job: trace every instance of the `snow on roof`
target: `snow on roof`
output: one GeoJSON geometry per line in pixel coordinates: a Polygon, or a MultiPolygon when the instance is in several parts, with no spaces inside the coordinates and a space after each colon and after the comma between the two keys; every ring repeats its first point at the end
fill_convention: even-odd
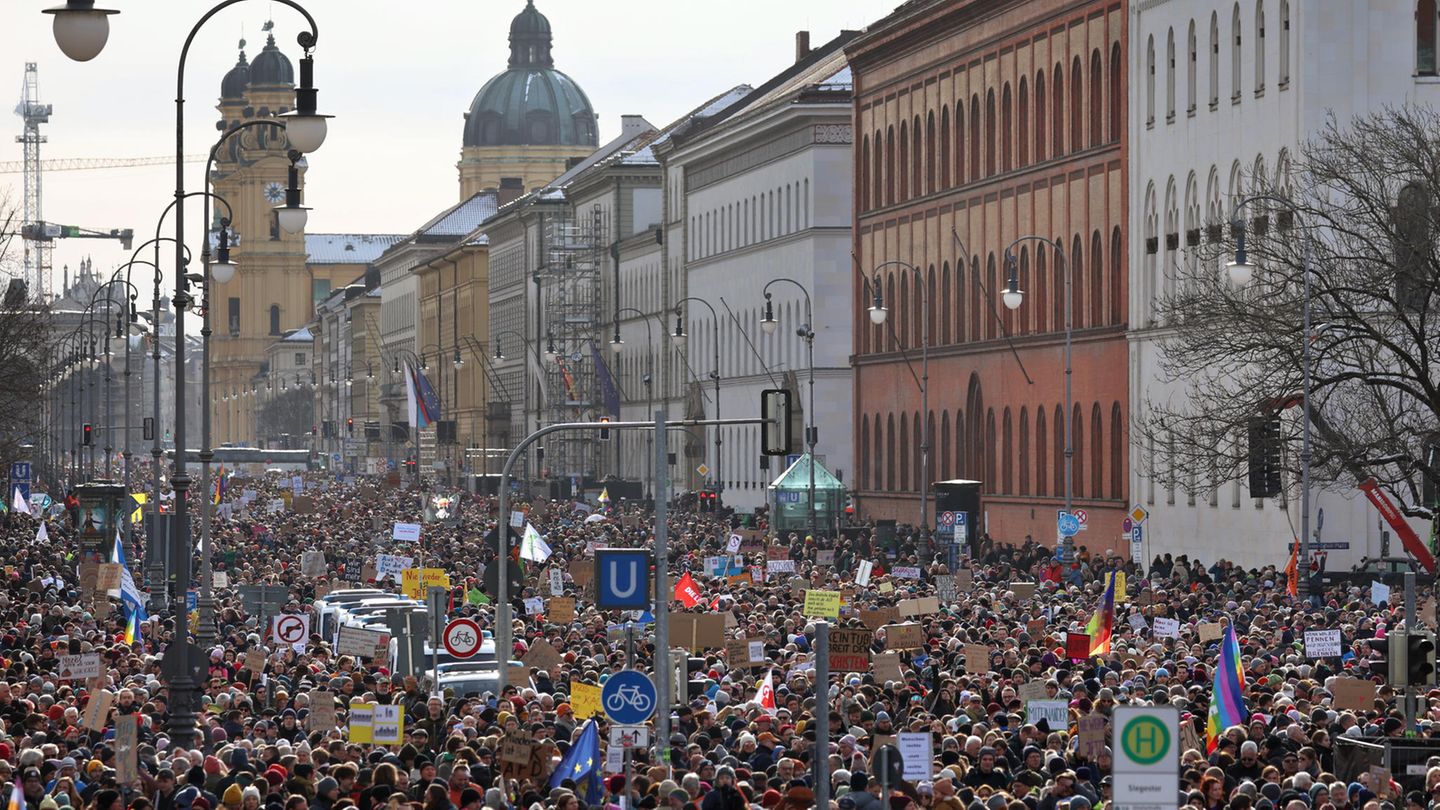
{"type": "Polygon", "coordinates": [[[714,97],[667,127],[646,147],[648,148],[667,141],[678,131],[690,123],[713,117],[743,99],[755,89],[747,84],[740,84],[714,97]]]}
{"type": "Polygon", "coordinates": [[[816,89],[823,91],[853,91],[854,87],[853,80],[853,75],[848,62],[842,69],[823,79],[816,84],[816,89]]]}
{"type": "Polygon", "coordinates": [[[281,342],[313,342],[313,336],[308,327],[301,327],[286,335],[281,340],[281,342]]]}
{"type": "Polygon", "coordinates": [[[356,263],[367,264],[376,260],[387,249],[406,237],[401,234],[342,234],[308,233],[304,237],[308,264],[349,264],[356,263]]]}
{"type": "Polygon", "coordinates": [[[495,214],[497,207],[497,194],[492,191],[481,191],[466,200],[442,212],[418,229],[416,236],[445,236],[460,237],[470,233],[495,214]]]}

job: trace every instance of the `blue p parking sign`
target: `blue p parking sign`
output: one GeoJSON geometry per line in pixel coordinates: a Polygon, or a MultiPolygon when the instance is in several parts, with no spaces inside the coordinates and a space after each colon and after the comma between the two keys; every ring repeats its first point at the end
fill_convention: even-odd
{"type": "Polygon", "coordinates": [[[651,604],[650,555],[647,551],[632,549],[596,549],[596,606],[602,609],[648,610],[651,604]]]}

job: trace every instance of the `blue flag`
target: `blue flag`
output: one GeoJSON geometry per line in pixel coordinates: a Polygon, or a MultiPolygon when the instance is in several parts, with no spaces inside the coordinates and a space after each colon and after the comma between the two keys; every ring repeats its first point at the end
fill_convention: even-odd
{"type": "Polygon", "coordinates": [[[602,759],[600,751],[598,727],[593,719],[587,722],[574,737],[571,746],[552,775],[549,785],[552,789],[560,786],[565,779],[573,780],[577,787],[577,794],[583,795],[586,804],[596,804],[602,800],[604,793],[602,777],[602,759]]]}
{"type": "Polygon", "coordinates": [[[620,397],[611,372],[596,344],[592,341],[591,346],[593,359],[596,369],[598,382],[605,412],[618,417],[620,412],[620,397]]]}

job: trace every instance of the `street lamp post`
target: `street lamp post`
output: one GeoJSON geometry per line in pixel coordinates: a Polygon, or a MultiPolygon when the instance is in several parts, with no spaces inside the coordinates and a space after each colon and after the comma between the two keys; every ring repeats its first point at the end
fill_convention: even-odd
{"type": "Polygon", "coordinates": [[[920,530],[923,538],[929,538],[931,534],[928,506],[932,475],[930,455],[932,422],[928,407],[928,352],[930,344],[930,325],[928,287],[920,268],[900,260],[890,260],[879,265],[873,270],[872,291],[872,305],[868,310],[871,322],[878,326],[886,322],[888,312],[885,307],[880,280],[880,271],[889,266],[897,266],[910,270],[915,280],[915,289],[919,290],[922,313],[922,364],[920,390],[922,401],[921,405],[922,437],[920,448],[922,463],[920,518],[920,530]]]}
{"type": "MultiPolygon", "coordinates": [[[[623,307],[615,310],[614,332],[611,342],[612,353],[618,354],[623,350],[624,342],[621,338],[619,316],[623,314],[632,313],[639,317],[646,328],[647,336],[647,353],[646,372],[642,380],[646,390],[646,416],[654,413],[652,380],[654,372],[654,355],[655,347],[649,316],[634,307],[623,307]]],[[[653,434],[647,433],[647,474],[646,478],[647,500],[654,489],[653,452],[653,434]]],[[[624,456],[618,445],[624,442],[617,442],[617,472],[619,467],[619,459],[624,456]]],[[[661,324],[663,333],[664,324],[662,319],[661,324]]]]}
{"type": "MultiPolygon", "coordinates": [[[[1310,528],[1311,433],[1311,385],[1312,263],[1312,237],[1307,230],[1302,237],[1302,307],[1301,364],[1302,386],[1301,409],[1302,447],[1300,455],[1301,467],[1301,544],[1299,567],[1304,573],[1299,579],[1299,593],[1302,598],[1308,597],[1310,592],[1311,533],[1310,528]]],[[[1294,201],[1282,195],[1266,193],[1249,196],[1238,201],[1232,211],[1231,226],[1236,238],[1235,261],[1226,264],[1230,283],[1237,288],[1246,286],[1254,279],[1256,267],[1248,261],[1245,249],[1245,221],[1239,216],[1244,207],[1254,202],[1267,202],[1284,207],[1298,218],[1303,213],[1294,201]]]]}
{"type": "MultiPolygon", "coordinates": [[[[218,12],[243,0],[222,0],[199,18],[190,31],[180,51],[176,77],[175,181],[175,251],[176,289],[175,296],[176,394],[174,475],[175,503],[171,549],[189,549],[190,540],[188,492],[191,483],[187,469],[185,438],[185,348],[184,311],[193,301],[185,268],[184,231],[184,136],[184,79],[189,50],[200,29],[218,12]]],[[[174,554],[179,566],[171,609],[176,633],[162,665],[173,705],[167,725],[171,741],[180,749],[193,748],[197,738],[196,707],[202,663],[184,629],[185,592],[189,584],[189,554],[174,554]]],[[[297,38],[306,55],[301,59],[301,85],[296,91],[296,111],[286,114],[288,136],[294,149],[306,152],[317,150],[327,134],[325,117],[316,114],[316,91],[313,85],[313,49],[319,34],[313,18],[296,0],[277,0],[301,13],[311,27],[297,38]]],[[[99,53],[109,29],[102,11],[81,0],[70,0],[67,6],[54,8],[56,41],[69,56],[83,61],[99,53]]]]}
{"type": "MultiPolygon", "coordinates": [[[[674,310],[676,317],[675,330],[672,337],[677,346],[684,345],[686,338],[681,317],[681,306],[688,302],[696,302],[701,304],[711,312],[713,332],[713,368],[709,376],[714,383],[715,399],[715,419],[721,419],[720,359],[719,346],[719,320],[715,309],[709,302],[697,297],[690,296],[677,300],[674,310]]],[[[722,446],[721,427],[715,425],[715,480],[716,510],[718,514],[723,506],[724,481],[722,467],[722,446]]],[[[813,457],[812,459],[812,480],[813,478],[813,457]]]]}
{"type": "Polygon", "coordinates": [[[773,334],[778,324],[775,318],[770,287],[777,283],[789,283],[798,288],[804,296],[807,322],[797,328],[796,335],[805,340],[807,346],[808,392],[806,439],[809,458],[809,481],[808,486],[810,535],[818,541],[815,495],[815,446],[818,438],[814,410],[814,365],[813,348],[815,336],[812,301],[808,288],[792,278],[783,277],[770,280],[762,290],[766,302],[761,325],[765,334],[773,334]]]}
{"type": "MultiPolygon", "coordinates": [[[[1066,259],[1063,244],[1058,240],[1052,241],[1034,234],[1017,238],[1005,250],[1004,254],[1007,271],[1007,286],[1002,295],[1003,304],[1010,310],[1017,310],[1023,304],[1024,292],[1019,289],[1018,280],[1017,261],[1013,252],[1015,246],[1025,241],[1035,241],[1055,249],[1056,260],[1065,266],[1065,297],[1064,387],[1065,392],[1064,434],[1065,438],[1064,461],[1064,508],[1067,515],[1072,513],[1073,459],[1074,453],[1072,441],[1073,429],[1072,376],[1073,320],[1073,268],[1066,259]]],[[[1074,560],[1074,542],[1071,536],[1062,538],[1063,559],[1067,562],[1074,560]]]]}

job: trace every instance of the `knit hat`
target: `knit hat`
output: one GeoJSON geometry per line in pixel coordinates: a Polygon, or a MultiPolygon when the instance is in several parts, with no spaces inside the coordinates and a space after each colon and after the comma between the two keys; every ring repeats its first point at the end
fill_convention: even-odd
{"type": "Polygon", "coordinates": [[[237,784],[232,783],[224,792],[221,800],[222,804],[228,808],[239,808],[243,803],[243,795],[241,787],[237,784]]]}

